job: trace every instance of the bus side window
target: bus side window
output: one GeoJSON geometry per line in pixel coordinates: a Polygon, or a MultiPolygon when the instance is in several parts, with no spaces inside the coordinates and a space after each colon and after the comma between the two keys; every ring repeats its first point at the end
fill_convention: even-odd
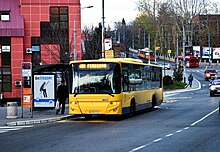
{"type": "MultiPolygon", "coordinates": [[[[123,91],[128,91],[129,89],[129,79],[127,74],[123,74],[122,79],[123,77],[122,83],[123,87],[123,91]]],[[[126,73],[127,73],[127,72],[126,71],[126,73]]]]}

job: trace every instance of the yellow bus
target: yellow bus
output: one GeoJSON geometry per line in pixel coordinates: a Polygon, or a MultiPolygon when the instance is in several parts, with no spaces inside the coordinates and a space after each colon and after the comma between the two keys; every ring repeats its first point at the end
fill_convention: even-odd
{"type": "Polygon", "coordinates": [[[151,64],[144,64],[141,60],[137,59],[125,58],[114,58],[112,59],[86,60],[74,61],[70,61],[70,84],[69,107],[69,113],[76,115],[82,115],[88,118],[94,115],[116,115],[133,114],[140,110],[149,108],[154,109],[155,106],[160,105],[163,101],[162,73],[162,68],[158,66],[151,64]]]}

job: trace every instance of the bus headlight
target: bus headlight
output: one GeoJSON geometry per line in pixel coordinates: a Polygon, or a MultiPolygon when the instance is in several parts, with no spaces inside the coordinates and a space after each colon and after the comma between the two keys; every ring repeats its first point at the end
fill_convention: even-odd
{"type": "Polygon", "coordinates": [[[78,102],[76,101],[70,103],[72,104],[75,105],[73,104],[78,104],[78,102]]]}

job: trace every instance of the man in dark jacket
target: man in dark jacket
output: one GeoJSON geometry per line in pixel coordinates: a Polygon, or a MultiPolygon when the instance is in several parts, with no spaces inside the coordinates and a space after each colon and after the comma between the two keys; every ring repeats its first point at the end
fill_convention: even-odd
{"type": "Polygon", "coordinates": [[[188,77],[189,86],[192,87],[192,83],[193,79],[192,73],[190,73],[190,75],[188,77]]]}
{"type": "MultiPolygon", "coordinates": [[[[68,91],[68,87],[66,86],[64,81],[62,79],[61,84],[62,85],[58,86],[57,93],[57,99],[59,102],[59,107],[61,107],[61,115],[62,114],[64,114],[65,110],[65,102],[69,95],[68,91]]],[[[60,110],[60,109],[57,109],[56,114],[58,114],[60,110]]]]}

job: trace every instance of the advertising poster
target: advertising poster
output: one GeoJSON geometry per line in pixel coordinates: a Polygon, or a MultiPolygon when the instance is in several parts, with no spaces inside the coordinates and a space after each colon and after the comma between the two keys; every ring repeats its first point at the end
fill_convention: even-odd
{"type": "Polygon", "coordinates": [[[193,55],[197,57],[200,57],[201,47],[199,46],[193,46],[193,55]]]}
{"type": "MultiPolygon", "coordinates": [[[[202,58],[207,58],[208,60],[209,56],[209,47],[202,47],[202,58]]],[[[210,59],[211,57],[211,51],[210,53],[210,59]]]]}
{"type": "Polygon", "coordinates": [[[34,75],[34,107],[54,107],[55,105],[55,75],[34,75]]]}
{"type": "Polygon", "coordinates": [[[220,59],[220,48],[213,48],[213,59],[220,59]]]}

